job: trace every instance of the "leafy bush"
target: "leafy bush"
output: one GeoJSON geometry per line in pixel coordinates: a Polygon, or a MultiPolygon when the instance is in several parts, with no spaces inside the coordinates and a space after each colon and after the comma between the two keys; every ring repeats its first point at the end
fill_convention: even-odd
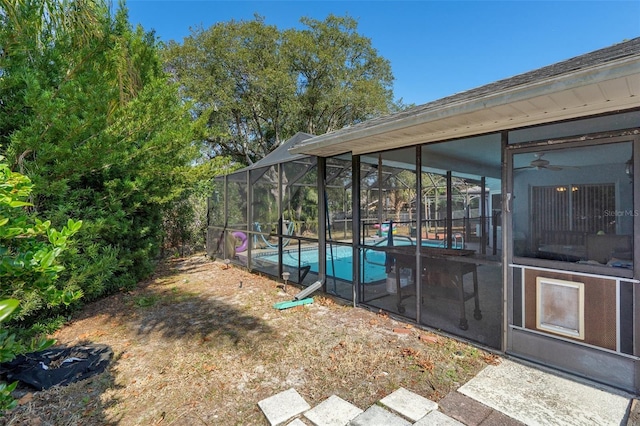
{"type": "MultiPolygon", "coordinates": [[[[82,222],[69,219],[66,226],[60,231],[51,227],[49,222],[30,217],[25,209],[31,205],[27,200],[31,194],[33,186],[29,178],[19,173],[12,172],[0,156],[0,321],[4,326],[0,332],[0,362],[11,361],[17,354],[41,350],[53,344],[53,340],[46,338],[45,330],[50,331],[50,327],[39,324],[32,325],[39,317],[49,313],[52,308],[62,305],[67,306],[82,297],[82,292],[78,289],[68,286],[56,286],[59,274],[64,268],[58,261],[59,256],[69,247],[69,238],[80,230],[82,222]],[[14,314],[13,318],[9,321],[10,314],[14,314]]],[[[0,383],[0,412],[15,407],[15,402],[11,395],[17,384],[0,383]]]]}
{"type": "MultiPolygon", "coordinates": [[[[16,354],[15,336],[9,334],[5,329],[0,332],[0,362],[7,362],[12,360],[16,354]]],[[[16,402],[10,393],[16,388],[18,381],[8,384],[0,381],[0,412],[16,407],[16,402]]],[[[4,322],[9,316],[19,305],[19,301],[15,299],[9,299],[5,300],[0,300],[0,323],[4,322]]]]}
{"type": "MultiPolygon", "coordinates": [[[[70,237],[77,233],[82,225],[82,221],[69,220],[60,232],[52,227],[50,222],[30,217],[24,208],[32,205],[27,201],[34,187],[29,178],[19,173],[11,171],[6,163],[0,162],[0,298],[10,298],[20,300],[20,307],[14,316],[18,321],[37,316],[38,311],[61,305],[68,305],[82,296],[82,292],[77,288],[68,286],[56,287],[56,282],[60,272],[65,268],[56,260],[68,247],[70,237]]],[[[0,156],[0,161],[5,157],[0,156]]]]}

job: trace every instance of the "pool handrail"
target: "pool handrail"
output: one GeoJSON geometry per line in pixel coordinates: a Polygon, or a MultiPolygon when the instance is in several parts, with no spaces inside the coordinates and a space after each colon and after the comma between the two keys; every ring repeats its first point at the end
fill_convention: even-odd
{"type": "MultiPolygon", "coordinates": [[[[381,263],[373,261],[367,259],[367,252],[374,249],[366,248],[363,251],[363,261],[367,262],[372,265],[379,266],[386,266],[385,263],[381,263]]],[[[394,241],[405,239],[409,241],[409,245],[415,245],[414,241],[410,236],[402,235],[394,235],[393,237],[394,241]]],[[[374,246],[379,246],[384,243],[386,247],[388,242],[388,237],[385,237],[375,243],[374,246]]],[[[373,251],[378,251],[377,249],[373,251]]]]}
{"type": "Polygon", "coordinates": [[[457,232],[453,234],[452,239],[453,239],[452,244],[452,249],[459,249],[461,250],[465,248],[464,237],[462,233],[458,232],[457,232]]]}
{"type": "MultiPolygon", "coordinates": [[[[266,246],[273,249],[280,247],[278,244],[271,244],[264,236],[259,222],[254,222],[255,229],[259,234],[266,246]]],[[[287,236],[292,236],[295,229],[295,225],[294,221],[288,221],[286,232],[288,232],[287,236]]],[[[282,241],[282,248],[286,247],[289,243],[291,239],[285,237],[282,241]]],[[[257,237],[258,236],[254,235],[254,245],[257,245],[257,237]]]]}

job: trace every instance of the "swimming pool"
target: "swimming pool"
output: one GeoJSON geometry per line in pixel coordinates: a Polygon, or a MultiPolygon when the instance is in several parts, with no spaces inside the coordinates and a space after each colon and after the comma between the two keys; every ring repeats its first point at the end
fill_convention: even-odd
{"type": "MultiPolygon", "coordinates": [[[[347,246],[334,246],[328,245],[326,251],[326,271],[328,276],[347,281],[352,281],[353,261],[353,255],[352,248],[347,246]]],[[[372,249],[365,249],[360,253],[361,275],[360,283],[369,284],[386,280],[387,276],[385,265],[386,255],[384,251],[372,249]]],[[[283,251],[283,264],[295,268],[310,267],[310,271],[318,273],[319,269],[319,253],[317,248],[308,248],[303,250],[292,249],[283,251]]],[[[416,243],[410,238],[402,236],[398,237],[394,236],[394,246],[412,245],[416,243]]],[[[426,247],[444,247],[444,240],[423,240],[422,245],[426,247]]],[[[259,256],[259,260],[278,264],[278,254],[259,256]]],[[[385,247],[388,239],[384,238],[374,243],[375,247],[385,247]]]]}
{"type": "MultiPolygon", "coordinates": [[[[352,247],[344,246],[328,246],[326,254],[326,271],[328,276],[348,281],[352,281],[353,259],[352,247]]],[[[363,269],[361,273],[361,283],[371,283],[387,279],[384,265],[385,257],[384,252],[370,250],[370,254],[367,254],[367,260],[363,265],[363,269]]],[[[319,253],[317,249],[304,249],[299,252],[296,250],[287,250],[283,251],[283,264],[292,267],[310,267],[310,271],[318,273],[319,269],[319,253]]],[[[278,255],[274,254],[258,257],[262,261],[278,263],[278,255]]],[[[361,261],[365,256],[361,255],[361,261]]]]}

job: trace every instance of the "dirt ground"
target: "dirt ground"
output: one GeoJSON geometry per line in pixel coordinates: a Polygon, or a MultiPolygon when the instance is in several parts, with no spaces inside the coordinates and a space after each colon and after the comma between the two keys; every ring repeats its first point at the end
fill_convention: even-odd
{"type": "Polygon", "coordinates": [[[20,405],[0,419],[6,425],[268,425],[256,402],[293,387],[313,406],[334,394],[364,409],[401,386],[436,401],[469,380],[487,364],[499,362],[497,356],[466,344],[395,319],[384,313],[351,306],[316,293],[312,304],[281,310],[273,309],[274,303],[292,299],[299,289],[290,285],[283,289],[281,283],[197,255],[186,258],[169,260],[161,264],[153,278],[140,284],[135,291],[116,295],[88,305],[54,336],[60,345],[96,343],[109,345],[115,354],[106,372],[80,382],[39,392],[21,385],[15,395],[20,398],[20,405]]]}

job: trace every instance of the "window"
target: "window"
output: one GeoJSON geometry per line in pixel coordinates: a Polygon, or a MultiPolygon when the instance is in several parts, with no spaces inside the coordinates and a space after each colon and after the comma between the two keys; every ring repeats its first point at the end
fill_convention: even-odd
{"type": "Polygon", "coordinates": [[[518,153],[513,156],[513,244],[515,256],[627,268],[632,268],[633,223],[635,215],[633,200],[633,185],[629,172],[632,161],[632,142],[625,142],[518,153]]]}
{"type": "MultiPolygon", "coordinates": [[[[615,211],[615,184],[571,184],[554,186],[533,186],[531,197],[532,241],[536,242],[536,246],[539,251],[543,245],[565,245],[586,247],[586,236],[590,234],[616,234],[615,223],[609,216],[601,213],[615,211]]],[[[573,252],[569,255],[581,257],[584,253],[573,252]]]]}

